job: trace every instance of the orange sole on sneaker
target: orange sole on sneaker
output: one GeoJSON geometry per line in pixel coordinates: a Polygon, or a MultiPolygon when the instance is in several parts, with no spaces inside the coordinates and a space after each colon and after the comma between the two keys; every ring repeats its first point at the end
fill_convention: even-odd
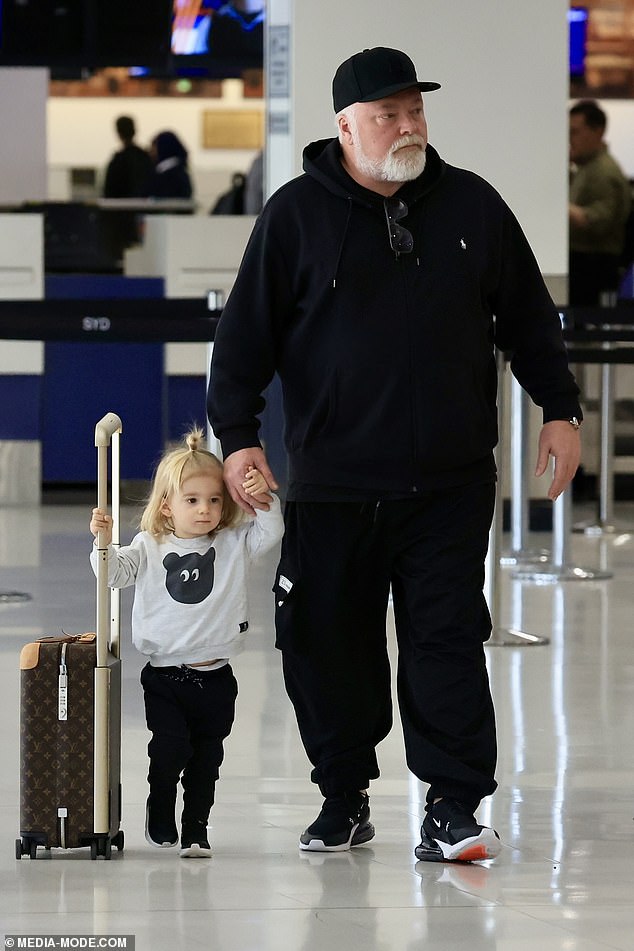
{"type": "Polygon", "coordinates": [[[495,857],[498,854],[499,850],[492,854],[490,849],[480,843],[479,845],[474,845],[465,849],[452,859],[454,861],[470,862],[484,860],[495,857]]]}
{"type": "Polygon", "coordinates": [[[482,832],[476,840],[452,847],[444,843],[440,843],[446,861],[468,862],[485,860],[495,858],[501,850],[501,844],[495,832],[487,829],[482,832]]]}
{"type": "Polygon", "coordinates": [[[501,843],[494,829],[484,828],[478,836],[471,837],[454,844],[447,843],[431,837],[422,829],[422,842],[414,850],[418,861],[466,863],[496,858],[501,849],[501,843]]]}

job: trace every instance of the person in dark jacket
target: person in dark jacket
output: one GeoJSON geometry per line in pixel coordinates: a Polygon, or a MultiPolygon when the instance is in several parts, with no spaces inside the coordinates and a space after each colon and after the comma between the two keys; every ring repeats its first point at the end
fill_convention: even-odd
{"type": "Polygon", "coordinates": [[[216,333],[208,398],[210,421],[222,444],[228,490],[247,512],[251,506],[240,485],[250,464],[262,471],[272,489],[277,485],[257,436],[264,390],[277,370],[283,390],[290,475],[281,557],[275,583],[276,645],[281,650],[285,683],[324,803],[320,814],[299,838],[302,850],[342,851],[373,838],[367,789],[379,773],[376,748],[392,727],[392,701],[385,618],[391,588],[398,649],[398,696],[408,768],[429,787],[417,858],[432,861],[494,858],[500,847],[498,834],[473,818],[481,799],[495,792],[496,729],[483,648],[492,628],[482,588],[495,491],[494,447],[497,441],[496,347],[511,354],[511,371],[544,412],[535,473],[544,475],[551,455],[556,463],[548,495],[553,501],[572,480],[580,456],[578,388],[568,366],[559,317],[518,221],[493,187],[477,175],[445,163],[428,142],[421,93],[439,88],[437,83],[419,82],[412,59],[400,51],[380,47],[355,54],[338,68],[332,85],[339,137],[310,144],[304,152],[304,174],[281,187],[265,206],[256,223],[216,333]]]}
{"type": "MultiPolygon", "coordinates": [[[[107,166],[104,181],[103,194],[106,199],[121,199],[140,198],[146,196],[153,169],[153,164],[149,152],[135,143],[136,128],[133,118],[125,114],[116,118],[115,127],[122,146],[112,157],[107,166]]],[[[137,215],[133,210],[117,209],[103,209],[102,216],[105,239],[114,257],[120,257],[124,249],[140,242],[140,223],[137,215]]]]}
{"type": "Polygon", "coordinates": [[[168,130],[158,133],[153,139],[151,145],[151,153],[154,163],[153,173],[150,179],[148,190],[148,197],[163,198],[190,199],[194,193],[188,167],[188,154],[187,150],[179,138],[174,132],[168,130]]]}
{"type": "Polygon", "coordinates": [[[233,174],[231,188],[220,195],[211,209],[209,214],[216,215],[242,215],[244,212],[244,203],[245,185],[246,179],[243,173],[237,172],[233,174]]]}
{"type": "Polygon", "coordinates": [[[134,120],[129,116],[120,116],[116,119],[115,127],[122,146],[111,158],[106,169],[103,192],[105,198],[138,198],[146,195],[148,183],[153,167],[149,153],[134,142],[136,132],[134,120]]]}

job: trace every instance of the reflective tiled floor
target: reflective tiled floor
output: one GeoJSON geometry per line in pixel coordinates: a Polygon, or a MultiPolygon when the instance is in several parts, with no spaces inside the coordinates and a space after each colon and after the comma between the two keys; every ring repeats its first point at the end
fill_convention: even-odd
{"type": "MultiPolygon", "coordinates": [[[[634,504],[616,504],[617,532],[607,537],[570,536],[570,564],[613,571],[610,580],[539,583],[513,579],[510,567],[500,571],[500,625],[548,637],[549,644],[486,647],[498,717],[500,755],[497,794],[482,806],[480,816],[498,828],[504,847],[495,863],[468,866],[420,864],[413,858],[425,791],[405,770],[399,726],[379,748],[382,774],[370,791],[377,838],[350,853],[322,855],[298,852],[297,835],[319,810],[320,797],[311,784],[273,643],[269,589],[275,558],[257,573],[253,629],[248,649],[234,664],[240,687],[237,722],[229,741],[209,834],[215,851],[212,860],[184,861],[175,850],[154,850],[145,843],[143,832],[147,740],[138,678],[141,662],[124,633],[123,780],[125,851],[91,862],[86,851],[41,853],[36,861],[15,859],[14,841],[18,833],[18,654],[23,643],[42,634],[93,629],[93,581],[89,565],[88,505],[44,506],[36,511],[0,510],[0,590],[30,594],[30,601],[0,604],[0,733],[3,754],[0,775],[0,931],[7,934],[135,935],[137,951],[208,948],[224,951],[357,951],[403,949],[494,951],[584,951],[634,948],[634,533],[634,504]]],[[[530,536],[535,548],[550,546],[550,535],[530,536]]],[[[129,617],[130,596],[123,596],[123,616],[129,617]]]]}

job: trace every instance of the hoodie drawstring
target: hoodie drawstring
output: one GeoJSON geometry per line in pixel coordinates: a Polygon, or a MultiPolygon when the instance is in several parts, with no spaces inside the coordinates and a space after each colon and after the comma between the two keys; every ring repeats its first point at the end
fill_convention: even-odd
{"type": "Polygon", "coordinates": [[[340,243],[336,260],[332,284],[333,290],[336,286],[336,282],[339,266],[343,251],[343,249],[350,221],[352,209],[352,199],[349,195],[347,199],[348,205],[346,219],[343,232],[340,243]]]}

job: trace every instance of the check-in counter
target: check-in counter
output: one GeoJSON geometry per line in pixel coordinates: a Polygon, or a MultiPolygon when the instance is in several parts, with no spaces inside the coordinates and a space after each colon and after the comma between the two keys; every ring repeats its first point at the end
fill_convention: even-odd
{"type": "MultiPolygon", "coordinates": [[[[143,227],[143,242],[141,246],[127,250],[124,255],[124,271],[127,277],[163,277],[165,284],[165,297],[170,298],[206,297],[210,291],[220,291],[224,300],[230,291],[255,221],[255,216],[201,216],[187,217],[172,215],[146,216],[143,227]]],[[[205,375],[208,367],[209,355],[206,346],[196,343],[168,343],[165,349],[165,371],[169,378],[205,375]]]]}
{"type": "Polygon", "coordinates": [[[124,273],[128,276],[160,276],[165,279],[165,297],[186,297],[206,295],[209,290],[221,290],[226,296],[230,290],[255,221],[255,216],[197,216],[189,217],[169,215],[146,217],[143,227],[143,242],[141,246],[127,250],[124,255],[124,273]]]}
{"type": "Polygon", "coordinates": [[[183,428],[195,421],[204,426],[206,420],[205,397],[210,341],[214,338],[205,318],[217,305],[207,303],[210,289],[229,293],[255,218],[182,215],[148,215],[144,220],[144,244],[126,255],[126,273],[44,273],[46,239],[41,215],[21,213],[0,216],[0,322],[3,330],[0,351],[0,505],[29,504],[39,501],[42,484],[76,484],[93,480],[93,463],[90,439],[80,435],[94,425],[94,419],[111,409],[126,417],[129,447],[122,463],[122,478],[130,480],[147,479],[165,443],[182,435],[183,428]],[[62,417],[73,422],[60,431],[58,420],[62,417]],[[106,409],[95,404],[107,400],[106,409]]]}

